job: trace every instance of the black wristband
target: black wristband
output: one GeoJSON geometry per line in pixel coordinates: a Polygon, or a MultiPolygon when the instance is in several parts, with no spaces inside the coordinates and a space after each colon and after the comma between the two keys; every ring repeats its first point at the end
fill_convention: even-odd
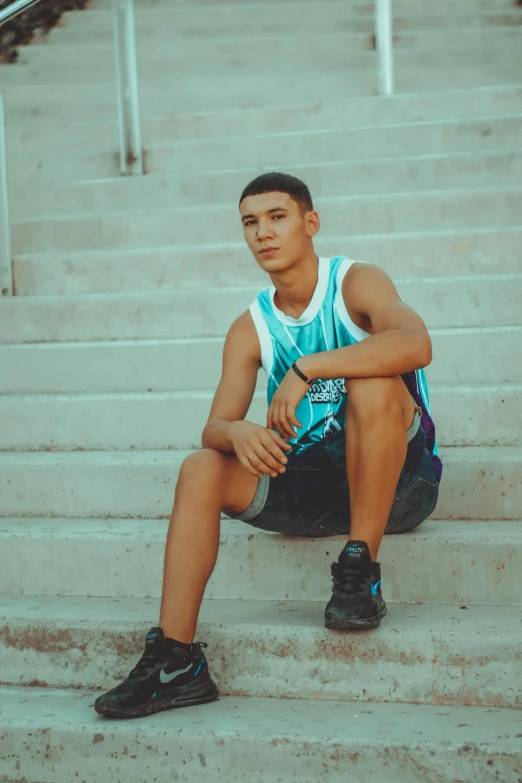
{"type": "Polygon", "coordinates": [[[298,376],[298,377],[309,385],[313,384],[313,379],[311,379],[304,375],[297,366],[295,360],[294,362],[291,366],[291,367],[298,376]]]}

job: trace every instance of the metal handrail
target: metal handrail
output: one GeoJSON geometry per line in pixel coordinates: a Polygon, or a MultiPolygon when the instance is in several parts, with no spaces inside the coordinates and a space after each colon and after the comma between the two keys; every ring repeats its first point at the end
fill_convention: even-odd
{"type": "Polygon", "coordinates": [[[3,93],[0,92],[0,296],[9,296],[13,295],[13,275],[11,259],[10,226],[7,181],[7,160],[4,103],[3,93]]]}
{"type": "Polygon", "coordinates": [[[393,94],[394,90],[393,42],[391,0],[375,0],[375,32],[378,61],[378,90],[380,94],[387,95],[393,94]]]}
{"type": "Polygon", "coordinates": [[[0,11],[0,25],[10,20],[25,10],[41,1],[42,0],[17,0],[10,5],[0,11]]]}
{"type": "Polygon", "coordinates": [[[112,0],[114,28],[114,48],[116,64],[117,88],[120,140],[120,169],[122,174],[143,174],[143,156],[141,138],[138,90],[138,81],[133,0],[112,0]]]}

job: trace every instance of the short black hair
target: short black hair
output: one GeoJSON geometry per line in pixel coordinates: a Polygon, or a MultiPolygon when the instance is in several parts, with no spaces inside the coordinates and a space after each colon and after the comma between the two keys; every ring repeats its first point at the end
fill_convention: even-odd
{"type": "Polygon", "coordinates": [[[300,215],[304,216],[305,212],[314,210],[310,192],[306,184],[299,179],[291,175],[280,172],[270,172],[258,176],[247,185],[240,197],[239,206],[246,196],[258,195],[274,191],[286,193],[298,204],[300,215]]]}

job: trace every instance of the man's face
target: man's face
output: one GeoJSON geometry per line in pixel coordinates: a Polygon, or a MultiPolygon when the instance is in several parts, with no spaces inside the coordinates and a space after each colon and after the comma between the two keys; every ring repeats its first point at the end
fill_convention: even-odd
{"type": "Polygon", "coordinates": [[[319,217],[315,211],[306,212],[304,216],[300,214],[298,205],[288,194],[276,191],[247,197],[240,203],[240,213],[246,242],[261,268],[267,272],[283,271],[291,266],[294,261],[310,249],[311,238],[319,231],[319,217]],[[269,252],[261,252],[269,248],[275,248],[269,252]]]}

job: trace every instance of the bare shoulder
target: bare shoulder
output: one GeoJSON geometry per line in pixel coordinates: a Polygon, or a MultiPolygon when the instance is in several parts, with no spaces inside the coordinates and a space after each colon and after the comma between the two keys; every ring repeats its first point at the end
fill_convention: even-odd
{"type": "Polygon", "coordinates": [[[256,329],[250,311],[247,310],[236,318],[230,327],[225,342],[225,352],[230,356],[246,362],[252,361],[259,365],[261,361],[261,351],[260,344],[256,329]]]}
{"type": "Polygon", "coordinates": [[[355,313],[365,313],[367,303],[371,300],[375,300],[381,298],[400,298],[393,282],[387,273],[378,265],[370,263],[355,262],[345,275],[342,286],[343,299],[346,307],[355,313]]]}

